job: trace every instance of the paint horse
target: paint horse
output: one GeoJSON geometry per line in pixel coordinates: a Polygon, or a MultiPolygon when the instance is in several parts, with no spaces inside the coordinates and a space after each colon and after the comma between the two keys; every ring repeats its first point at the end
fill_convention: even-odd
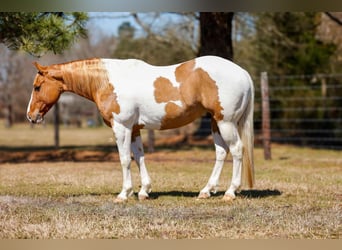
{"type": "Polygon", "coordinates": [[[132,153],[138,166],[141,179],[141,189],[138,194],[140,200],[147,199],[151,190],[151,181],[145,165],[143,147],[140,135],[140,129],[157,129],[162,130],[180,127],[194,121],[208,111],[212,116],[212,132],[216,153],[216,161],[207,185],[200,191],[198,198],[209,198],[211,192],[216,192],[221,171],[228,151],[232,154],[233,162],[232,181],[223,198],[228,201],[235,199],[235,192],[243,183],[252,188],[254,180],[253,151],[253,115],[254,87],[250,76],[245,70],[230,61],[214,56],[204,56],[180,64],[168,66],[152,66],[140,60],[96,59],[82,60],[48,66],[42,66],[35,62],[38,72],[34,80],[32,93],[27,112],[27,117],[31,123],[40,123],[48,111],[58,100],[62,92],[72,92],[95,102],[105,122],[114,132],[119,153],[123,176],[123,183],[122,190],[115,201],[120,202],[125,201],[133,192],[130,167],[132,153]]]}

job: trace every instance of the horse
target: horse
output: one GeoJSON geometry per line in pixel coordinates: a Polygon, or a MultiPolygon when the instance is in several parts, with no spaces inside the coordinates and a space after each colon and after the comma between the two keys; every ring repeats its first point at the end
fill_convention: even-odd
{"type": "Polygon", "coordinates": [[[253,188],[254,178],[253,149],[254,145],[253,123],[254,91],[253,82],[248,72],[233,62],[216,56],[203,56],[178,64],[166,66],[153,66],[141,60],[133,59],[114,59],[94,58],[44,66],[34,61],[35,66],[38,71],[34,79],[33,88],[27,110],[27,118],[32,123],[39,123],[43,121],[44,116],[57,101],[63,92],[72,92],[94,102],[103,118],[105,124],[112,128],[115,136],[122,170],[123,180],[121,192],[116,197],[115,202],[125,202],[133,193],[133,188],[131,176],[131,152],[138,166],[141,180],[141,188],[138,194],[139,201],[148,199],[151,191],[151,181],[145,164],[143,146],[140,134],[141,129],[163,130],[177,128],[192,122],[206,113],[211,113],[211,126],[216,155],[215,163],[208,182],[199,192],[198,199],[208,198],[217,191],[219,179],[226,156],[230,151],[233,161],[233,166],[231,182],[222,199],[229,202],[236,198],[236,192],[243,184],[253,188]]]}

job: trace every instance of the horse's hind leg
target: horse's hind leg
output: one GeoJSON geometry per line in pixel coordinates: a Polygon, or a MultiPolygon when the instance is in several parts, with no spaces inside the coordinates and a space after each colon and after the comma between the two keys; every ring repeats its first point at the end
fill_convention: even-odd
{"type": "Polygon", "coordinates": [[[243,157],[243,145],[238,132],[237,126],[234,122],[230,122],[221,121],[217,123],[222,137],[228,146],[233,159],[233,163],[232,180],[230,185],[223,198],[225,200],[229,201],[235,199],[235,191],[240,187],[241,183],[242,155],[243,157]]]}
{"type": "Polygon", "coordinates": [[[217,187],[219,182],[219,178],[226,158],[228,148],[227,145],[223,139],[218,129],[216,121],[213,118],[212,123],[212,133],[215,146],[216,155],[216,159],[214,167],[212,173],[206,186],[201,190],[199,195],[198,198],[201,199],[210,197],[210,192],[216,193],[215,192],[217,191],[217,187]]]}
{"type": "Polygon", "coordinates": [[[147,171],[145,164],[144,157],[144,152],[139,129],[137,129],[133,128],[132,140],[131,147],[132,153],[133,151],[134,158],[139,168],[140,175],[141,179],[141,188],[138,194],[138,196],[139,200],[143,200],[148,198],[150,196],[147,194],[151,192],[151,185],[150,178],[147,171]]]}

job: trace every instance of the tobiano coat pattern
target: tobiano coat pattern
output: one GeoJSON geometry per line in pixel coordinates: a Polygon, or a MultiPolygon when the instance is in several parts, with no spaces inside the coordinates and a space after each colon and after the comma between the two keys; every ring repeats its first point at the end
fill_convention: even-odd
{"type": "Polygon", "coordinates": [[[221,171],[228,151],[233,155],[233,174],[231,183],[222,199],[229,200],[235,199],[235,192],[243,182],[252,188],[254,181],[253,146],[253,112],[254,92],[253,83],[248,73],[236,64],[222,58],[213,56],[204,56],[179,64],[167,66],[152,66],[140,60],[130,59],[125,60],[96,58],[46,66],[35,63],[38,72],[34,80],[33,89],[27,112],[28,119],[34,123],[42,121],[47,111],[57,102],[60,95],[66,91],[75,93],[95,102],[106,124],[111,127],[115,135],[123,173],[123,188],[115,201],[120,202],[125,201],[133,192],[130,168],[132,152],[140,171],[142,185],[138,195],[140,200],[148,198],[151,187],[151,181],[145,164],[142,144],[140,134],[140,129],[156,129],[160,130],[176,128],[183,126],[202,116],[206,111],[212,115],[212,133],[215,145],[216,155],[216,160],[212,173],[206,186],[201,190],[198,198],[208,198],[211,192],[216,192],[221,171]]]}

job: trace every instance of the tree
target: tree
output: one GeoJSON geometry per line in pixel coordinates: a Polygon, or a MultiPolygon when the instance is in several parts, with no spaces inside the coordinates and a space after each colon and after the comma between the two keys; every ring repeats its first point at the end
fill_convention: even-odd
{"type": "Polygon", "coordinates": [[[214,55],[222,57],[233,61],[232,29],[232,24],[234,13],[232,12],[200,12],[199,18],[200,22],[200,43],[199,56],[208,55],[214,55]]]}
{"type": "MultiPolygon", "coordinates": [[[[280,78],[276,80],[270,81],[270,85],[293,87],[291,91],[277,91],[272,96],[273,101],[272,104],[273,108],[282,111],[271,114],[273,119],[296,119],[296,113],[290,111],[299,107],[303,109],[302,116],[308,119],[321,119],[328,115],[325,110],[313,109],[311,108],[319,105],[322,94],[316,84],[327,84],[317,80],[316,75],[330,71],[330,61],[336,49],[335,45],[331,43],[322,41],[317,34],[317,27],[319,26],[321,19],[320,13],[304,12],[282,12],[280,13],[262,13],[257,15],[256,28],[256,52],[259,60],[256,66],[259,72],[266,71],[271,75],[280,75],[294,76],[296,75],[307,76],[300,79],[293,77],[289,77],[285,79],[280,78]],[[309,86],[312,90],[304,92],[300,86],[309,86]],[[288,102],[287,97],[298,100],[295,102],[288,102]],[[314,97],[309,100],[302,96],[309,97],[314,97]]],[[[307,127],[307,123],[276,123],[273,128],[278,129],[297,130],[306,131],[307,127]]],[[[322,125],[312,123],[311,129],[319,130],[322,125]]],[[[332,124],[325,123],[325,128],[329,128],[333,131],[332,124]]]]}
{"type": "Polygon", "coordinates": [[[11,49],[16,50],[23,50],[32,55],[39,57],[49,51],[51,51],[57,54],[70,47],[77,38],[86,36],[85,22],[87,21],[87,16],[85,13],[77,12],[68,13],[60,12],[8,12],[0,12],[0,42],[3,43],[11,49]]]}
{"type": "Polygon", "coordinates": [[[259,71],[267,71],[273,74],[306,74],[306,75],[318,73],[328,69],[330,56],[334,53],[335,46],[329,43],[324,43],[319,39],[317,39],[317,28],[319,24],[319,17],[318,13],[304,12],[284,12],[280,13],[264,13],[259,15],[256,23],[258,43],[256,49],[259,59],[263,61],[258,65],[259,71]]]}
{"type": "Polygon", "coordinates": [[[330,12],[325,12],[326,15],[333,21],[337,24],[341,26],[342,26],[342,19],[341,19],[337,16],[330,12]]]}
{"type": "Polygon", "coordinates": [[[186,44],[178,38],[174,36],[170,35],[167,39],[159,39],[155,36],[151,34],[149,36],[145,37],[134,38],[134,30],[132,30],[132,26],[127,24],[128,23],[123,23],[119,28],[119,33],[121,36],[119,37],[120,41],[113,55],[115,58],[119,58],[123,59],[128,58],[134,58],[143,60],[151,64],[156,65],[168,65],[173,64],[192,59],[195,55],[195,51],[193,51],[190,44],[186,44]]]}
{"type": "MultiPolygon", "coordinates": [[[[76,39],[86,35],[85,24],[87,20],[87,16],[85,13],[77,12],[68,13],[60,12],[19,12],[2,12],[0,15],[0,42],[4,44],[11,49],[16,50],[22,50],[27,52],[32,55],[39,57],[48,52],[60,53],[71,46],[76,39]]],[[[57,148],[59,144],[58,135],[58,103],[55,108],[55,118],[55,145],[57,148]]]]}

